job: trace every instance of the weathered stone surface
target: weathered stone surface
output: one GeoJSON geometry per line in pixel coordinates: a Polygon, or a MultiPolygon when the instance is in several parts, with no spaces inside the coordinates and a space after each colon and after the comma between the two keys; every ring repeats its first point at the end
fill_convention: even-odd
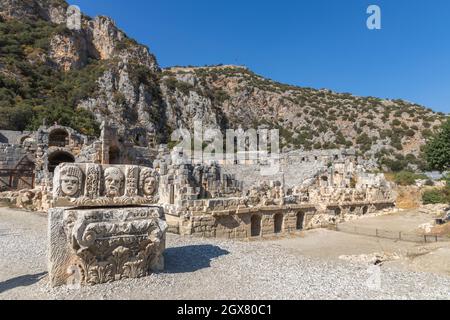
{"type": "MultiPolygon", "coordinates": [[[[18,206],[29,208],[36,206],[43,208],[48,201],[50,191],[53,198],[52,203],[53,207],[119,207],[146,204],[159,204],[165,208],[166,213],[174,218],[171,222],[171,230],[184,234],[209,237],[244,238],[256,235],[268,235],[276,233],[288,233],[298,230],[323,227],[343,220],[350,216],[358,217],[394,205],[395,197],[391,186],[382,175],[367,173],[364,164],[358,161],[351,150],[337,150],[325,152],[287,153],[279,157],[283,176],[265,177],[261,176],[261,167],[265,165],[257,160],[252,164],[236,164],[207,161],[200,164],[192,161],[177,147],[171,152],[162,146],[157,153],[145,156],[151,167],[128,165],[107,165],[110,161],[126,162],[130,154],[114,155],[114,150],[123,150],[117,140],[117,131],[104,123],[100,139],[88,144],[88,138],[78,134],[71,129],[59,126],[43,127],[31,139],[36,145],[36,178],[44,188],[41,193],[24,193],[13,203],[18,206]],[[54,173],[50,172],[49,159],[56,154],[78,154],[74,163],[65,163],[57,167],[54,173]],[[253,170],[251,175],[245,175],[245,170],[239,173],[240,181],[229,171],[247,166],[260,169],[253,170]],[[250,181],[251,185],[244,188],[242,180],[250,181]],[[251,222],[259,217],[262,222],[251,222]]],[[[7,144],[4,150],[15,150],[7,144]]]]}
{"type": "Polygon", "coordinates": [[[50,54],[52,61],[54,61],[59,68],[65,71],[69,71],[73,69],[79,69],[83,67],[87,64],[88,55],[89,55],[86,41],[83,37],[79,35],[73,36],[69,36],[65,34],[56,34],[52,39],[50,45],[50,54]]]}
{"type": "Polygon", "coordinates": [[[48,235],[49,233],[48,263],[50,282],[52,286],[71,285],[94,285],[119,280],[125,278],[136,278],[143,277],[154,271],[161,271],[164,267],[163,252],[165,248],[165,234],[168,227],[163,218],[163,213],[161,207],[150,207],[79,209],[58,208],[49,210],[48,235]]]}
{"type": "Polygon", "coordinates": [[[41,19],[47,20],[58,24],[64,22],[66,18],[66,12],[68,4],[62,0],[55,0],[51,1],[43,0],[1,0],[0,16],[6,19],[30,19],[34,20],[41,19]]]}
{"type": "Polygon", "coordinates": [[[53,180],[53,198],[55,207],[68,206],[83,206],[87,207],[98,206],[120,206],[142,204],[153,204],[158,202],[158,198],[159,176],[154,169],[135,166],[117,166],[90,164],[77,164],[65,163],[56,168],[53,180]]]}

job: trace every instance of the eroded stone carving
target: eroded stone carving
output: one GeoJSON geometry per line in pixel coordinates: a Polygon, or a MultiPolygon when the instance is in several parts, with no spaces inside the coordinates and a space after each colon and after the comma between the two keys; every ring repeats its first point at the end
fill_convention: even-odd
{"type": "Polygon", "coordinates": [[[78,197],[81,193],[83,178],[83,173],[80,168],[74,165],[67,165],[62,167],[59,176],[59,183],[55,190],[56,196],[71,197],[78,197]]]}
{"type": "Polygon", "coordinates": [[[157,176],[153,169],[134,166],[104,166],[92,164],[62,164],[55,170],[54,185],[55,205],[61,207],[49,210],[49,269],[51,284],[55,286],[68,284],[75,285],[92,285],[110,282],[126,278],[136,278],[146,276],[149,272],[162,270],[164,266],[162,253],[165,247],[165,235],[167,228],[162,208],[154,206],[137,206],[149,202],[149,196],[157,197],[157,176]],[[140,195],[141,188],[146,197],[140,195]],[[142,176],[142,183],[138,182],[142,176]]]}
{"type": "MultiPolygon", "coordinates": [[[[128,197],[136,197],[138,194],[138,188],[139,172],[139,168],[134,166],[131,166],[127,168],[126,189],[124,194],[128,197]]],[[[142,170],[146,170],[148,169],[144,169],[142,170]]]]}
{"type": "Polygon", "coordinates": [[[272,181],[271,183],[263,182],[248,191],[246,199],[247,204],[253,206],[261,206],[284,205],[285,198],[284,189],[280,181],[272,181]]]}
{"type": "Polygon", "coordinates": [[[49,275],[52,286],[57,286],[69,284],[92,285],[110,282],[126,278],[137,278],[145,276],[154,271],[160,271],[164,268],[163,253],[165,246],[165,235],[167,228],[167,224],[163,219],[163,213],[160,207],[128,207],[126,208],[74,209],[57,208],[49,210],[49,244],[49,275]]]}
{"type": "Polygon", "coordinates": [[[94,164],[62,164],[55,170],[53,199],[54,197],[54,207],[87,206],[108,206],[106,205],[118,206],[148,204],[154,204],[159,202],[159,175],[154,169],[150,168],[135,166],[105,166],[94,164]]]}
{"type": "Polygon", "coordinates": [[[92,199],[96,198],[100,196],[101,180],[101,167],[98,165],[92,164],[88,164],[87,167],[87,173],[86,190],[85,194],[87,198],[92,199]]]}
{"type": "Polygon", "coordinates": [[[104,174],[105,176],[105,181],[104,179],[105,187],[105,196],[111,198],[119,197],[123,195],[123,191],[124,181],[125,178],[124,175],[120,169],[116,167],[111,167],[106,169],[104,174]]]}
{"type": "Polygon", "coordinates": [[[159,177],[158,173],[154,170],[149,168],[146,168],[140,171],[139,184],[140,195],[142,196],[151,202],[155,202],[157,198],[156,194],[158,190],[159,182],[159,177]]]}

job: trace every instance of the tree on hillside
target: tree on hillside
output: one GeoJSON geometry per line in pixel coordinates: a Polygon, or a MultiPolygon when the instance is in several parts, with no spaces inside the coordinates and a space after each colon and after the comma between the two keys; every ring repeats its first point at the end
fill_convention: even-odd
{"type": "Polygon", "coordinates": [[[442,172],[450,169],[450,118],[443,125],[439,132],[431,138],[425,148],[425,156],[429,166],[433,170],[438,170],[442,172]]]}

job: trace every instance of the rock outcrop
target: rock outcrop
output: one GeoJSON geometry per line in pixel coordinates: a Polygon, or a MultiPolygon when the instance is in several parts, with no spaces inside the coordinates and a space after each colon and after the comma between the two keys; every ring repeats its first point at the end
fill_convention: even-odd
{"type": "Polygon", "coordinates": [[[203,126],[222,129],[267,127],[280,129],[283,150],[304,149],[329,149],[354,146],[377,157],[399,153],[403,155],[418,155],[430,132],[441,124],[444,116],[418,105],[399,100],[384,100],[370,97],[366,98],[320,90],[285,85],[260,77],[244,67],[222,66],[195,68],[173,68],[161,70],[153,54],[144,46],[127,37],[110,18],[102,16],[94,18],[82,16],[81,30],[71,30],[65,27],[68,4],[62,0],[0,0],[0,17],[5,20],[36,21],[45,21],[59,27],[51,35],[49,51],[33,50],[33,59],[50,64],[63,71],[84,70],[95,62],[105,68],[97,81],[97,88],[92,94],[77,101],[77,108],[85,109],[94,114],[98,122],[107,121],[116,126],[123,139],[132,141],[137,132],[147,140],[150,136],[157,137],[158,142],[167,142],[171,132],[180,127],[192,129],[194,121],[203,121],[203,126]]]}
{"type": "Polygon", "coordinates": [[[16,20],[27,19],[35,20],[42,19],[57,24],[64,23],[66,20],[66,13],[68,5],[65,0],[2,0],[0,3],[0,17],[7,19],[18,19],[16,20]]]}
{"type": "Polygon", "coordinates": [[[72,35],[56,34],[51,40],[51,48],[50,55],[51,59],[58,67],[64,71],[69,71],[73,69],[79,69],[83,67],[87,64],[88,55],[87,44],[84,38],[78,35],[72,35]]]}

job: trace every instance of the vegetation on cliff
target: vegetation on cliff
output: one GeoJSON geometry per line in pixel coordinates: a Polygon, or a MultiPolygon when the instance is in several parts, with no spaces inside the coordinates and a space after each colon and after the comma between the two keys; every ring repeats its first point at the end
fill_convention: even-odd
{"type": "Polygon", "coordinates": [[[443,125],[437,134],[431,138],[429,142],[424,149],[425,151],[426,158],[430,168],[431,169],[442,171],[450,170],[450,119],[448,119],[443,125]]]}
{"type": "Polygon", "coordinates": [[[167,69],[163,73],[172,90],[176,90],[180,93],[186,95],[193,91],[201,94],[206,91],[221,90],[221,99],[211,101],[215,108],[222,111],[229,127],[236,128],[240,126],[247,128],[265,127],[279,129],[282,148],[287,151],[295,149],[326,149],[355,147],[361,155],[368,154],[378,160],[379,165],[387,170],[397,172],[407,169],[424,169],[427,165],[422,157],[421,148],[425,143],[440,127],[445,118],[444,113],[437,113],[420,105],[400,100],[392,100],[369,97],[359,97],[346,93],[338,93],[323,89],[319,90],[311,88],[293,86],[266,79],[243,67],[218,65],[201,67],[175,67],[167,69]]]}
{"type": "Polygon", "coordinates": [[[45,119],[48,123],[57,122],[62,125],[67,125],[83,133],[93,135],[98,133],[98,126],[92,114],[85,110],[75,108],[78,102],[90,96],[96,90],[96,82],[104,68],[103,64],[96,60],[89,61],[88,65],[82,69],[65,72],[58,70],[48,58],[50,40],[53,35],[66,31],[63,26],[55,25],[43,20],[33,21],[25,21],[9,20],[0,22],[0,128],[12,130],[36,130],[45,119]]]}
{"type": "MultiPolygon", "coordinates": [[[[180,125],[192,130],[193,119],[204,121],[205,125],[215,126],[223,130],[229,129],[262,127],[280,130],[282,148],[286,151],[297,149],[311,150],[355,147],[361,155],[370,155],[379,162],[380,166],[396,172],[414,167],[425,168],[426,164],[421,157],[421,147],[438,131],[446,116],[416,104],[400,100],[387,100],[371,97],[359,97],[349,94],[288,85],[264,78],[243,67],[231,66],[191,67],[176,67],[160,71],[156,61],[148,50],[124,34],[106,17],[84,21],[83,30],[76,35],[61,25],[49,22],[36,12],[36,19],[26,20],[16,16],[7,20],[0,20],[0,128],[14,130],[37,129],[46,118],[47,123],[59,122],[86,134],[98,134],[98,124],[95,119],[112,121],[124,130],[147,131],[156,135],[158,142],[167,142],[169,134],[180,125]],[[60,36],[59,58],[70,67],[63,71],[48,54],[56,34],[60,36]],[[85,47],[73,45],[81,38],[83,44],[99,54],[78,65],[69,60],[74,57],[86,57],[85,47]]],[[[442,165],[444,155],[434,153],[435,165],[442,165]]],[[[57,0],[57,6],[64,5],[64,0],[57,0]]],[[[8,12],[22,12],[9,7],[8,12]]],[[[433,140],[436,145],[442,140],[433,140]]]]}

